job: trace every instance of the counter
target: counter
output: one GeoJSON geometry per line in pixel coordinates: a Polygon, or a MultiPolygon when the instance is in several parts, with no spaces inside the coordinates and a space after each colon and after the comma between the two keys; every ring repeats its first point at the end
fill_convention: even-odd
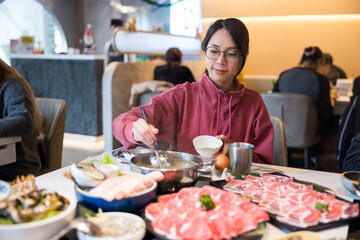
{"type": "Polygon", "coordinates": [[[58,55],[14,54],[10,55],[11,61],[11,66],[15,68],[29,83],[36,97],[58,98],[66,100],[67,106],[65,132],[85,135],[98,136],[102,135],[102,77],[104,70],[104,66],[105,56],[99,55],[58,55]]]}
{"type": "Polygon", "coordinates": [[[8,137],[0,138],[0,166],[15,162],[16,162],[16,142],[22,141],[20,136],[15,136],[17,137],[8,137]]]}

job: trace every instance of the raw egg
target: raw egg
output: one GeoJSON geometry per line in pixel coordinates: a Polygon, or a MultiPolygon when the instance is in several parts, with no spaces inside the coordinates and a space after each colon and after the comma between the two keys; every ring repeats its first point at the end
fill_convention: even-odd
{"type": "Polygon", "coordinates": [[[216,170],[220,173],[222,173],[225,168],[229,168],[230,163],[228,157],[224,154],[220,154],[216,156],[215,167],[216,170]]]}

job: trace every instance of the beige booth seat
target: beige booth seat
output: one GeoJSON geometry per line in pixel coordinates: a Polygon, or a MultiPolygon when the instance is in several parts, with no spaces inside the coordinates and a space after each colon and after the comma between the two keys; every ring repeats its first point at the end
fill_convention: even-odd
{"type": "MultiPolygon", "coordinates": [[[[113,120],[120,114],[130,110],[129,102],[132,84],[148,81],[152,81],[155,67],[159,65],[165,64],[165,62],[161,63],[157,62],[137,63],[113,62],[106,66],[103,76],[102,83],[102,109],[103,129],[103,133],[105,144],[104,151],[107,152],[119,147],[121,147],[121,145],[113,136],[111,129],[113,120]]],[[[184,62],[181,64],[189,67],[196,81],[199,81],[205,69],[205,63],[202,61],[197,61],[195,62],[184,62]]]]}
{"type": "Polygon", "coordinates": [[[272,90],[274,85],[273,82],[277,80],[278,76],[272,75],[255,75],[245,74],[244,77],[245,86],[250,89],[254,90],[261,94],[261,93],[265,93],[273,91],[272,90]]]}

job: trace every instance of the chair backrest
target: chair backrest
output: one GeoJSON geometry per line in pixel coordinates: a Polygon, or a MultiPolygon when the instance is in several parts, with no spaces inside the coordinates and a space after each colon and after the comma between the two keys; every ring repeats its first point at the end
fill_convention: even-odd
{"type": "Polygon", "coordinates": [[[141,105],[145,105],[150,102],[150,99],[155,96],[160,94],[163,92],[144,92],[146,93],[142,93],[139,97],[139,106],[141,105]]]}
{"type": "Polygon", "coordinates": [[[307,95],[292,93],[264,93],[261,94],[270,116],[275,116],[280,118],[284,122],[285,126],[286,142],[288,147],[299,148],[308,148],[314,146],[320,139],[317,133],[317,129],[318,119],[316,110],[312,99],[307,95]]]}
{"type": "Polygon", "coordinates": [[[146,92],[142,93],[139,97],[139,106],[147,104],[150,102],[150,98],[155,97],[155,96],[160,94],[163,92],[146,92]]]}
{"type": "Polygon", "coordinates": [[[42,168],[39,173],[41,174],[61,168],[62,158],[63,141],[65,128],[66,108],[66,103],[63,99],[45,98],[36,98],[36,101],[40,109],[42,115],[46,118],[46,122],[44,130],[45,138],[41,145],[43,151],[42,168]]]}
{"type": "Polygon", "coordinates": [[[274,116],[270,116],[270,119],[272,123],[274,130],[273,150],[274,164],[274,165],[287,166],[288,166],[287,146],[286,143],[285,126],[283,122],[280,118],[274,116]]]}

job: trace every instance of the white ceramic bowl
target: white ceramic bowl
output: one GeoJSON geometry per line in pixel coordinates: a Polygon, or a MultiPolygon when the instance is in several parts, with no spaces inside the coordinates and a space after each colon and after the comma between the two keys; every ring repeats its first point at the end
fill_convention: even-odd
{"type": "MultiPolygon", "coordinates": [[[[79,240],[139,240],[143,239],[146,233],[146,225],[144,220],[140,217],[136,215],[130,213],[118,212],[107,212],[102,214],[107,215],[111,217],[111,222],[113,223],[118,219],[125,219],[129,220],[127,222],[133,221],[131,222],[138,224],[138,229],[135,231],[131,233],[127,233],[126,235],[115,237],[98,237],[87,235],[82,232],[77,231],[77,236],[79,240]]],[[[129,228],[123,225],[126,229],[127,230],[129,230],[130,226],[129,228]]]]}
{"type": "Polygon", "coordinates": [[[70,204],[67,209],[60,213],[56,215],[43,220],[38,221],[34,222],[24,223],[9,225],[0,225],[0,239],[11,239],[15,240],[19,239],[24,240],[47,240],[52,237],[57,233],[64,228],[74,219],[77,203],[75,199],[66,194],[58,192],[62,196],[69,200],[70,204]]]}
{"type": "Polygon", "coordinates": [[[213,136],[205,135],[200,135],[202,136],[195,137],[193,140],[193,144],[196,150],[199,154],[200,156],[205,157],[211,157],[211,156],[219,151],[223,144],[222,140],[219,139],[213,136]]]}
{"type": "Polygon", "coordinates": [[[73,163],[70,167],[70,171],[73,178],[75,179],[76,183],[84,187],[94,187],[101,183],[105,178],[105,175],[98,169],[86,163],[82,162],[77,162],[79,163],[73,163]]]}
{"type": "Polygon", "coordinates": [[[360,171],[346,171],[348,172],[343,172],[340,178],[343,185],[347,190],[353,194],[356,194],[355,186],[353,185],[359,185],[360,179],[360,171]]]}

